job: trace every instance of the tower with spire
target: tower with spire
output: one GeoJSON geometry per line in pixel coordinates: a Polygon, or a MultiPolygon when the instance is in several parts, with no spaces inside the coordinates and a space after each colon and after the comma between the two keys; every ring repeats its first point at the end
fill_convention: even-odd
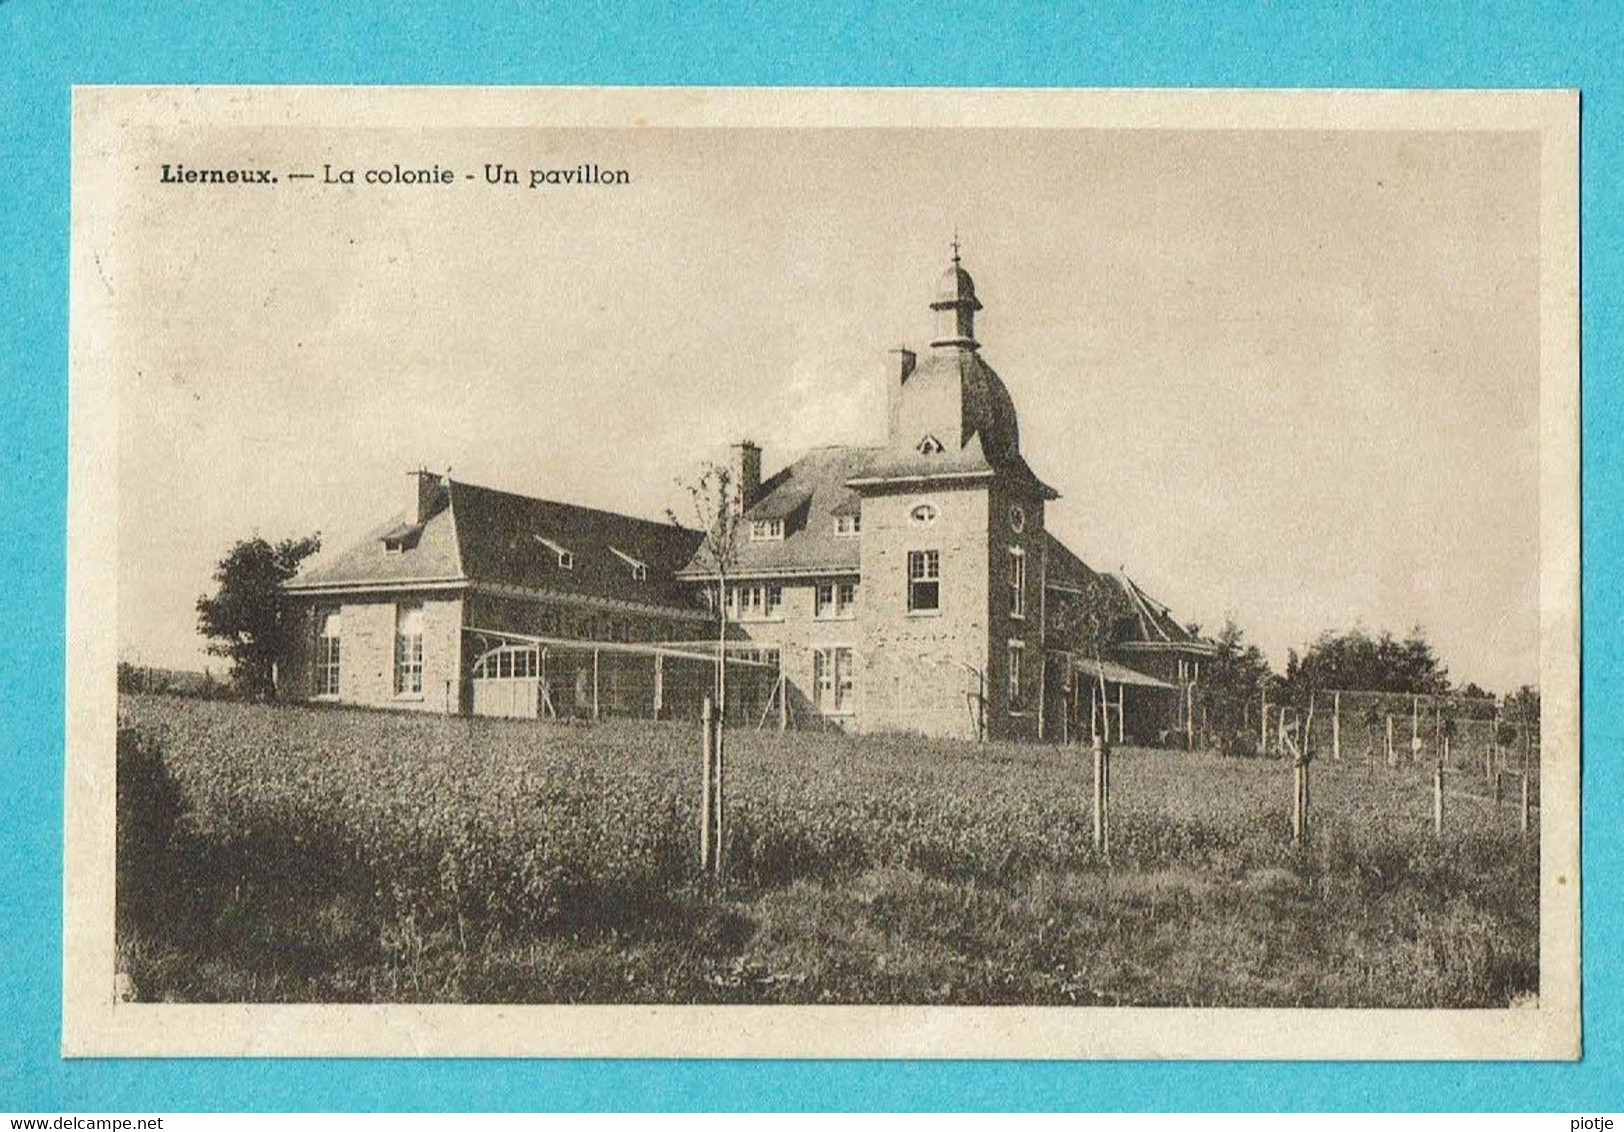
{"type": "Polygon", "coordinates": [[[865,729],[943,733],[944,723],[962,737],[1031,738],[1037,734],[1045,645],[1041,611],[1045,549],[1045,504],[1057,494],[1034,475],[1021,455],[1016,408],[1006,386],[984,357],[974,324],[981,304],[955,235],[950,262],[941,274],[929,305],[935,323],[929,351],[917,356],[906,348],[887,378],[890,410],[887,441],[846,485],[861,497],[863,602],[860,683],[865,729]]]}
{"type": "Polygon", "coordinates": [[[974,281],[962,265],[960,244],[956,234],[953,241],[951,263],[941,277],[935,299],[930,305],[936,316],[937,325],[935,338],[931,343],[932,349],[953,349],[976,350],[979,346],[974,335],[974,314],[983,307],[976,296],[974,281]]]}

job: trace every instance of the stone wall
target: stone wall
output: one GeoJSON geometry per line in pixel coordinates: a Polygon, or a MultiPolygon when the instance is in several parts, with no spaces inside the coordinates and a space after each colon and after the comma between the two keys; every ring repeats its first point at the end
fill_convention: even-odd
{"type": "Polygon", "coordinates": [[[282,693],[288,700],[316,698],[314,664],[318,615],[337,608],[341,613],[339,702],[378,707],[444,712],[461,710],[462,633],[463,599],[427,593],[406,593],[386,595],[299,600],[295,605],[296,645],[283,670],[282,693]],[[423,606],[423,676],[421,693],[395,693],[395,632],[398,610],[416,604],[423,606]]]}
{"type": "Polygon", "coordinates": [[[863,499],[861,640],[858,667],[862,706],[861,726],[864,731],[913,731],[931,736],[975,737],[974,700],[988,667],[988,568],[989,494],[984,487],[870,493],[863,499]],[[940,563],[940,608],[932,613],[908,610],[908,553],[917,550],[937,550],[940,563]],[[928,526],[910,517],[920,503],[935,507],[936,517],[928,526]]]}

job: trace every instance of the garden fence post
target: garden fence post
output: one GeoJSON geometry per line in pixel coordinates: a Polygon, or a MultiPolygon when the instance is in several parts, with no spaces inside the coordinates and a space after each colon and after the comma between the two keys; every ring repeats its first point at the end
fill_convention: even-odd
{"type": "Polygon", "coordinates": [[[1396,752],[1393,739],[1393,717],[1390,713],[1386,715],[1385,762],[1390,767],[1396,766],[1396,752]]]}
{"type": "Polygon", "coordinates": [[[1521,778],[1520,827],[1520,832],[1525,836],[1530,830],[1530,790],[1528,773],[1524,771],[1521,778]]]}
{"type": "Polygon", "coordinates": [[[1268,723],[1269,715],[1268,710],[1267,693],[1264,689],[1260,694],[1260,723],[1259,750],[1260,756],[1267,753],[1268,739],[1268,723]]]}
{"type": "Polygon", "coordinates": [[[1502,780],[1503,776],[1501,772],[1496,771],[1492,773],[1493,800],[1497,806],[1503,801],[1503,784],[1502,780]]]}

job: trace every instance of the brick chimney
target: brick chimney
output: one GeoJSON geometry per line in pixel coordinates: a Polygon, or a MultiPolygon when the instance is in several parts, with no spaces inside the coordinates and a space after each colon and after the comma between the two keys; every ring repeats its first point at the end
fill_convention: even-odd
{"type": "Polygon", "coordinates": [[[440,510],[444,492],[440,475],[421,469],[408,473],[408,485],[406,495],[405,518],[407,523],[419,526],[440,510]]]}
{"type": "Polygon", "coordinates": [[[756,444],[747,439],[732,446],[732,472],[740,509],[747,509],[759,495],[761,483],[762,451],[756,444]]]}

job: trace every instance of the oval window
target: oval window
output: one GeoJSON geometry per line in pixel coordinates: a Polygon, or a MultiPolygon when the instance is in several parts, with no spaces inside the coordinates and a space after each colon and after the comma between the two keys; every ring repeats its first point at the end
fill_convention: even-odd
{"type": "Polygon", "coordinates": [[[910,517],[913,522],[920,524],[928,524],[934,522],[937,516],[937,509],[929,503],[920,503],[911,510],[910,517]]]}
{"type": "Polygon", "coordinates": [[[1009,506],[1009,522],[1012,530],[1016,533],[1021,533],[1024,529],[1026,518],[1023,508],[1018,504],[1009,506]]]}

